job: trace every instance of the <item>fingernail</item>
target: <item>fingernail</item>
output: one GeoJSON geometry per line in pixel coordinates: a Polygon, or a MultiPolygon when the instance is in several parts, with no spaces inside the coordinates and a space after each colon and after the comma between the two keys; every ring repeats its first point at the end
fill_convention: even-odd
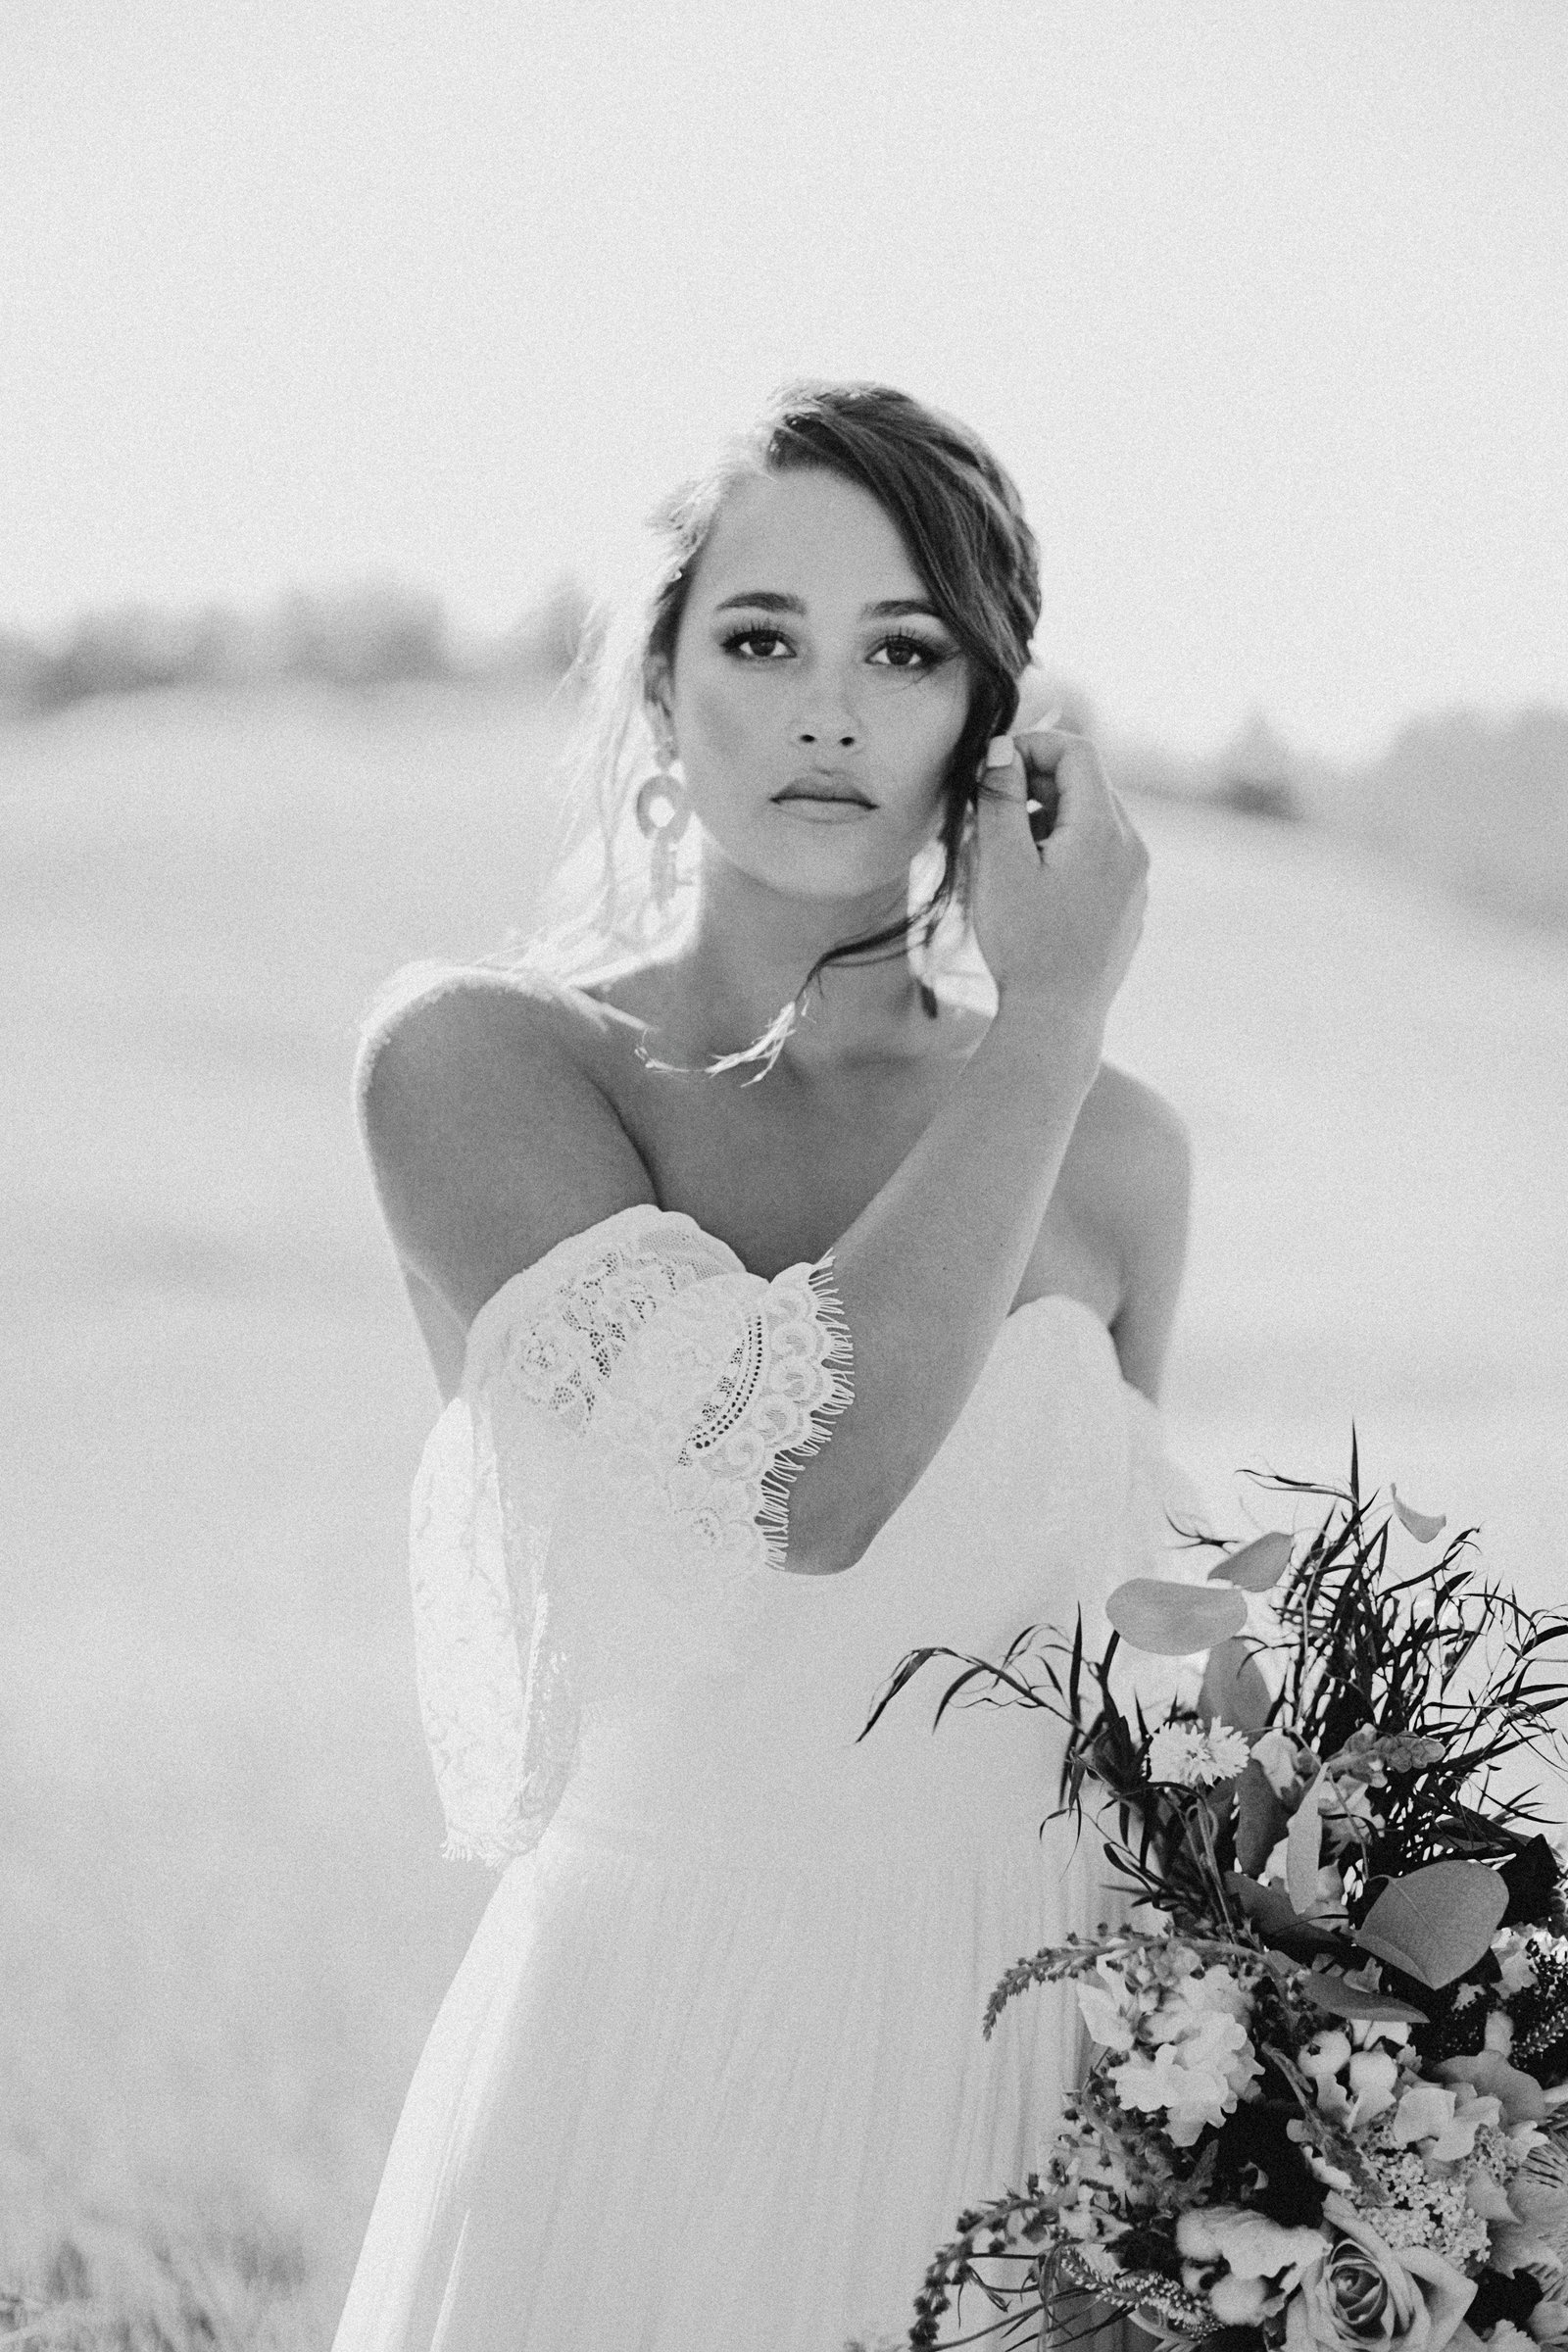
{"type": "Polygon", "coordinates": [[[1014,744],[1010,735],[1001,734],[991,739],[986,753],[985,765],[989,771],[1009,766],[1014,757],[1014,744]]]}

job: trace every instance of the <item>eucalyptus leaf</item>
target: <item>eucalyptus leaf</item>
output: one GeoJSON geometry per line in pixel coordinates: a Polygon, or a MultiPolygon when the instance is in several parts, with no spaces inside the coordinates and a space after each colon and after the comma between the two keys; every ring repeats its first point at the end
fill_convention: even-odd
{"type": "Polygon", "coordinates": [[[1316,1900],[1323,1833],[1320,1810],[1325,1776],[1320,1772],[1307,1788],[1289,1823],[1287,1834],[1286,1879],[1291,1900],[1298,1914],[1308,1914],[1316,1900]]]}
{"type": "Polygon", "coordinates": [[[1507,1905],[1508,1891],[1498,1872],[1485,1865],[1460,1860],[1434,1863],[1391,1882],[1378,1896],[1360,1927],[1352,1932],[1354,1942],[1374,1956],[1437,1990],[1472,1969],[1486,1952],[1507,1905]]]}
{"type": "Polygon", "coordinates": [[[1341,1939],[1316,1922],[1299,1916],[1284,1887],[1263,1885],[1244,1874],[1230,1871],[1224,1880],[1227,1888],[1246,1915],[1254,1921],[1267,1943],[1299,1959],[1309,1959],[1318,1952],[1344,1954],[1341,1939]]]}
{"type": "Polygon", "coordinates": [[[1258,1592],[1272,1589],[1289,1566],[1294,1539],[1280,1531],[1269,1531],[1224,1558],[1209,1571],[1209,1582],[1225,1582],[1247,1592],[1258,1592]]]}
{"type": "Polygon", "coordinates": [[[1390,1494],[1396,1512],[1401,1523],[1414,1539],[1424,1544],[1435,1540],[1446,1523],[1446,1515],[1432,1515],[1417,1511],[1402,1501],[1396,1487],[1391,1484],[1390,1494]]]}
{"type": "Polygon", "coordinates": [[[1236,1807],[1235,1852],[1239,1871],[1254,1880],[1288,1827],[1286,1813],[1261,1765],[1253,1758],[1236,1782],[1235,1803],[1236,1807]]]}
{"type": "Polygon", "coordinates": [[[1117,1587],[1108,1597],[1104,1611],[1110,1624],[1131,1647],[1160,1655],[1183,1655],[1207,1649],[1240,1631],[1247,1618],[1246,1594],[1234,1587],[1196,1586],[1153,1578],[1136,1578],[1117,1587]]]}
{"type": "Polygon", "coordinates": [[[1372,2019],[1426,2024],[1430,2022],[1423,2011],[1391,1995],[1351,1983],[1335,1971],[1306,1971],[1295,1979],[1295,1988],[1316,2007],[1338,2017],[1352,2019],[1372,2019]]]}
{"type": "Polygon", "coordinates": [[[1269,1689],[1246,1640],[1239,1635],[1216,1644],[1209,1653],[1198,1700],[1198,1713],[1208,1724],[1217,1721],[1248,1733],[1261,1732],[1266,1724],[1271,1703],[1269,1689]]]}

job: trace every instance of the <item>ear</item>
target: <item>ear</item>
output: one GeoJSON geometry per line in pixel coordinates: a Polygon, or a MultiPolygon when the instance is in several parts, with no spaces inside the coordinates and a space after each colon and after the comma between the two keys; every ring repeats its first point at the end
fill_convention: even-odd
{"type": "Polygon", "coordinates": [[[644,711],[658,747],[673,759],[677,749],[671,712],[672,693],[672,677],[667,656],[651,654],[643,664],[643,692],[644,711]]]}

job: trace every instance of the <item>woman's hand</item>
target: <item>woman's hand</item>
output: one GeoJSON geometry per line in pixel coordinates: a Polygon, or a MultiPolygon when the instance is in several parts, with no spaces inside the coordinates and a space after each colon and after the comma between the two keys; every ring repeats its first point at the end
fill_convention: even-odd
{"type": "Polygon", "coordinates": [[[1147,901],[1148,852],[1087,739],[1056,728],[1038,728],[1016,739],[995,738],[983,776],[975,815],[969,906],[978,944],[1003,1003],[1050,1012],[1054,1023],[1080,1024],[1098,1040],[1140,939],[1147,901]],[[1041,804],[1032,823],[1029,803],[1041,804]]]}

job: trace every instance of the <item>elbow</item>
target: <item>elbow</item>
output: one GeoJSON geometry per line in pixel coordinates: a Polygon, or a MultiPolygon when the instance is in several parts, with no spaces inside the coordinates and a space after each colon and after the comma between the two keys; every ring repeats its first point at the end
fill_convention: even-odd
{"type": "Polygon", "coordinates": [[[799,1508],[793,1496],[789,1513],[784,1564],[788,1573],[816,1576],[839,1575],[858,1564],[884,1524],[882,1517],[854,1522],[841,1509],[822,1514],[799,1508]]]}
{"type": "Polygon", "coordinates": [[[815,1577],[832,1577],[840,1575],[857,1565],[860,1553],[841,1551],[830,1554],[818,1551],[800,1553],[792,1543],[786,1553],[785,1572],[799,1576],[815,1577]]]}

